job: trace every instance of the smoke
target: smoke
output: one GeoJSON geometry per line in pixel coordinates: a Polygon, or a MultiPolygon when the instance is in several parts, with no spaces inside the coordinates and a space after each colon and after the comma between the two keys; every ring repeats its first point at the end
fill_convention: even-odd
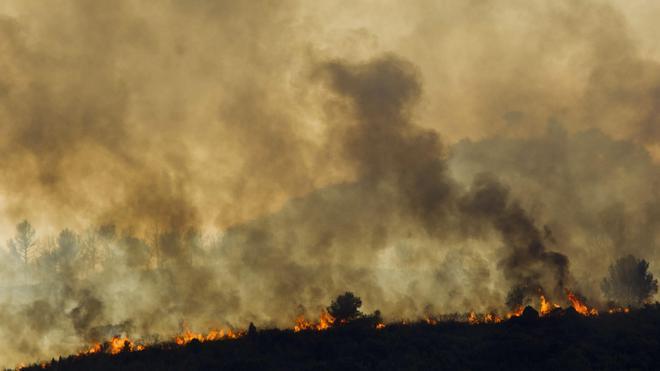
{"type": "Polygon", "coordinates": [[[6,248],[0,268],[0,365],[46,358],[79,350],[83,345],[121,333],[156,341],[188,327],[202,332],[212,326],[288,326],[301,311],[311,317],[348,289],[361,297],[366,311],[380,309],[387,320],[430,313],[500,310],[542,293],[560,303],[567,288],[580,292],[595,305],[604,300],[599,285],[613,259],[630,253],[648,260],[652,272],[660,261],[657,254],[660,195],[658,99],[660,81],[655,44],[657,6],[598,1],[489,3],[485,2],[362,2],[350,5],[288,2],[170,1],[154,4],[125,0],[108,4],[63,0],[47,10],[36,1],[10,1],[0,5],[0,87],[1,213],[5,239],[14,238],[14,225],[26,217],[36,227],[38,240],[26,267],[6,248]]]}

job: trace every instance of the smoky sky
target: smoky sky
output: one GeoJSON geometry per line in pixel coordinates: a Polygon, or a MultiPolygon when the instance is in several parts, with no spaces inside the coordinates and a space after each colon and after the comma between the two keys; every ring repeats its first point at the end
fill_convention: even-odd
{"type": "Polygon", "coordinates": [[[25,269],[4,246],[0,275],[0,331],[1,365],[40,359],[76,351],[83,345],[119,333],[153,340],[189,327],[202,332],[212,326],[288,326],[300,312],[312,318],[335,296],[349,290],[361,297],[366,311],[380,309],[386,319],[416,318],[428,313],[504,310],[511,290],[533,297],[540,292],[564,305],[563,290],[574,289],[596,306],[605,303],[599,284],[614,259],[630,254],[649,260],[651,272],[657,272],[660,213],[660,66],[655,37],[660,6],[613,1],[413,2],[310,3],[294,1],[165,1],[153,3],[125,0],[109,3],[61,0],[49,5],[30,0],[0,4],[0,228],[6,241],[14,236],[14,225],[27,218],[36,228],[38,239],[25,269]]]}

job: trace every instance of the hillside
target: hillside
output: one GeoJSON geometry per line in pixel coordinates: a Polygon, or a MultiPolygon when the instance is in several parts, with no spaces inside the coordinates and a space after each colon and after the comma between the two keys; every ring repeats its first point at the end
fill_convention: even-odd
{"type": "Polygon", "coordinates": [[[466,323],[448,322],[431,325],[423,322],[412,324],[391,324],[380,330],[359,324],[351,324],[323,331],[261,330],[234,340],[209,341],[201,343],[195,340],[184,346],[171,343],[152,346],[138,352],[122,352],[116,355],[101,353],[63,358],[43,366],[35,365],[24,370],[198,370],[217,369],[240,370],[328,370],[351,369],[363,370],[388,369],[420,370],[425,369],[464,369],[468,370],[519,369],[554,370],[562,369],[637,370],[656,369],[660,363],[660,308],[658,304],[628,313],[601,314],[595,317],[580,316],[571,310],[539,318],[525,316],[500,323],[471,325],[466,323]]]}

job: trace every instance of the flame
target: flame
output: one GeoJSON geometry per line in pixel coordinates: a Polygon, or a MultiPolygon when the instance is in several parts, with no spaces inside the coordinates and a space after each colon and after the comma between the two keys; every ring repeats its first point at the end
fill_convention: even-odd
{"type": "Polygon", "coordinates": [[[312,324],[308,321],[305,319],[303,315],[301,315],[295,319],[294,332],[298,332],[303,330],[307,330],[312,328],[312,324]]]}
{"type": "Polygon", "coordinates": [[[377,323],[376,325],[376,329],[380,329],[379,330],[384,328],[387,326],[383,323],[377,323]]]}
{"type": "MultiPolygon", "coordinates": [[[[486,324],[498,323],[502,322],[502,317],[501,317],[495,313],[487,313],[480,317],[481,316],[473,311],[468,314],[467,319],[468,323],[472,325],[485,323],[486,324]]],[[[518,316],[520,314],[512,314],[510,313],[508,318],[514,315],[518,316]]],[[[433,324],[437,323],[436,320],[433,324]]]]}
{"type": "Polygon", "coordinates": [[[540,312],[541,316],[546,315],[556,308],[560,308],[560,306],[556,304],[554,304],[546,300],[545,296],[541,294],[540,297],[540,312]]]}
{"type": "Polygon", "coordinates": [[[571,303],[572,307],[580,314],[586,316],[598,316],[598,311],[594,308],[589,309],[586,304],[585,304],[578,298],[569,290],[566,290],[567,295],[568,299],[571,303]]]}
{"type": "Polygon", "coordinates": [[[131,340],[126,337],[122,337],[114,336],[108,343],[107,349],[110,354],[115,355],[125,350],[133,352],[134,351],[140,351],[144,349],[144,346],[140,344],[136,344],[135,342],[131,340]]]}
{"type": "Polygon", "coordinates": [[[435,319],[430,317],[426,317],[425,320],[427,324],[431,325],[435,325],[439,322],[435,319]]]}
{"type": "Polygon", "coordinates": [[[244,332],[236,332],[230,329],[225,330],[223,329],[218,330],[216,329],[212,329],[205,335],[201,333],[197,333],[186,329],[180,335],[176,336],[174,340],[177,345],[184,345],[189,343],[194,340],[201,342],[218,340],[227,339],[235,339],[240,337],[244,335],[244,332]]]}
{"type": "Polygon", "coordinates": [[[522,314],[524,310],[523,306],[518,306],[515,310],[506,314],[506,318],[509,319],[513,317],[520,317],[522,314]]]}
{"type": "Polygon", "coordinates": [[[203,335],[199,333],[195,333],[187,329],[183,332],[183,333],[175,337],[175,340],[176,344],[180,345],[184,345],[194,340],[202,341],[204,339],[203,335]]]}
{"type": "Polygon", "coordinates": [[[468,315],[468,323],[471,324],[478,324],[479,322],[479,320],[475,312],[473,311],[471,311],[468,315]]]}
{"type": "Polygon", "coordinates": [[[104,343],[95,343],[85,350],[77,354],[82,355],[90,354],[99,353],[105,350],[108,354],[115,355],[120,353],[123,351],[140,351],[144,350],[145,346],[137,343],[127,337],[119,336],[115,336],[104,343]]]}
{"type": "Polygon", "coordinates": [[[114,355],[120,353],[123,349],[125,345],[125,341],[121,338],[117,337],[114,337],[110,340],[109,345],[109,352],[114,355]]]}
{"type": "Polygon", "coordinates": [[[301,315],[295,319],[294,332],[299,332],[305,330],[315,330],[320,331],[325,330],[331,327],[335,323],[335,318],[324,310],[322,310],[319,317],[319,321],[316,323],[312,323],[305,319],[304,315],[301,315]]]}
{"type": "Polygon", "coordinates": [[[332,326],[335,320],[335,318],[330,315],[330,314],[323,310],[320,315],[320,318],[319,323],[316,328],[318,330],[324,330],[332,326]]]}
{"type": "Polygon", "coordinates": [[[483,322],[486,323],[498,323],[502,322],[502,318],[496,314],[494,313],[487,313],[484,317],[483,322]]]}
{"type": "Polygon", "coordinates": [[[102,350],[102,346],[101,343],[95,343],[85,352],[83,353],[90,354],[97,353],[101,351],[102,350]]]}

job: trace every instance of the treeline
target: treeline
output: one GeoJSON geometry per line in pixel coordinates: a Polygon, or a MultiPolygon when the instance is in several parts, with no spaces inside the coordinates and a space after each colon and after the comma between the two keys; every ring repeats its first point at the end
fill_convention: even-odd
{"type": "MultiPolygon", "coordinates": [[[[201,262],[208,262],[209,255],[214,248],[218,248],[221,244],[220,239],[206,238],[195,228],[162,230],[156,227],[146,238],[137,236],[128,231],[119,231],[114,224],[107,224],[78,233],[69,229],[62,230],[55,236],[39,236],[36,230],[26,219],[16,225],[14,235],[7,243],[4,251],[6,255],[4,272],[13,272],[20,280],[14,283],[28,283],[40,278],[50,279],[53,273],[64,273],[82,278],[90,273],[103,271],[105,267],[115,267],[119,264],[130,269],[156,269],[173,266],[193,266],[196,259],[201,262]]],[[[650,301],[658,291],[658,282],[649,271],[649,262],[631,255],[625,255],[611,264],[607,275],[602,279],[600,287],[609,307],[625,306],[638,307],[650,301]]],[[[524,292],[513,288],[509,293],[506,304],[511,308],[528,304],[530,299],[524,292]]]]}
{"type": "Polygon", "coordinates": [[[197,229],[190,228],[183,231],[155,229],[147,238],[137,236],[126,231],[119,231],[114,224],[106,224],[96,228],[91,228],[79,233],[67,228],[52,236],[40,236],[30,222],[24,220],[16,225],[14,235],[7,242],[5,252],[5,270],[14,271],[22,282],[30,282],[44,275],[49,277],[54,273],[74,273],[82,278],[86,275],[96,271],[102,271],[104,267],[120,265],[136,269],[156,269],[170,265],[193,265],[196,258],[203,259],[204,248],[216,241],[211,239],[205,239],[197,229]]]}

